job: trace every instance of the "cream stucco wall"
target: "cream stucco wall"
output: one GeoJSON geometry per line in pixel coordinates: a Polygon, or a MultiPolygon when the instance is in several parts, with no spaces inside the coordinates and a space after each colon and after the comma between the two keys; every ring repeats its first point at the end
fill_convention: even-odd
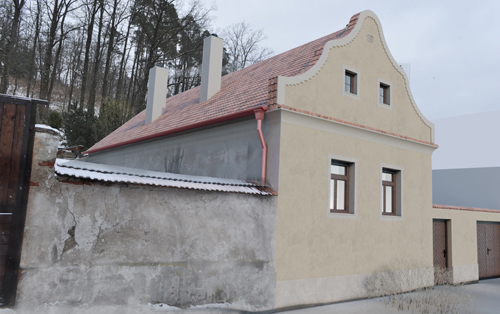
{"type": "Polygon", "coordinates": [[[325,46],[322,58],[327,60],[320,59],[317,65],[303,75],[292,78],[280,78],[283,84],[278,87],[282,89],[277,91],[280,96],[277,102],[284,100],[284,105],[391,132],[429,142],[433,142],[432,128],[433,124],[423,117],[414,103],[403,71],[395,62],[385,44],[381,28],[377,23],[378,19],[370,11],[365,11],[361,15],[355,29],[347,37],[340,40],[334,40],[325,46]],[[357,97],[351,97],[344,92],[344,67],[357,71],[358,80],[358,90],[357,97]],[[378,105],[379,81],[391,84],[392,101],[390,106],[378,105]],[[373,42],[369,41],[367,36],[373,36],[373,42]]]}
{"type": "Polygon", "coordinates": [[[279,189],[277,219],[276,258],[276,294],[275,309],[303,304],[315,304],[367,297],[366,281],[376,272],[391,270],[402,271],[419,268],[419,286],[434,285],[433,255],[433,219],[449,219],[449,248],[450,264],[455,282],[470,282],[478,279],[477,245],[477,221],[500,221],[500,213],[493,213],[438,209],[432,207],[432,172],[431,157],[434,150],[434,125],[423,116],[414,102],[406,76],[394,60],[387,48],[378,18],[370,10],[360,13],[359,22],[348,36],[327,43],[319,60],[308,72],[295,77],[278,77],[277,101],[281,124],[280,134],[279,189]],[[329,197],[330,163],[332,158],[353,162],[356,170],[354,177],[355,208],[353,214],[333,214],[329,212],[329,197]],[[381,216],[382,191],[381,186],[381,172],[383,167],[397,169],[401,172],[402,214],[398,217],[381,216]],[[358,74],[358,91],[356,97],[343,92],[345,68],[358,74]],[[391,85],[391,107],[378,104],[379,82],[391,85]]]}
{"type": "Polygon", "coordinates": [[[388,51],[376,16],[370,10],[361,13],[358,23],[350,35],[340,40],[327,43],[321,57],[313,68],[304,74],[293,78],[278,77],[278,103],[292,109],[281,109],[280,159],[276,254],[276,308],[310,303],[325,303],[368,296],[364,284],[371,274],[394,266],[395,261],[418,264],[423,273],[423,285],[433,285],[432,232],[432,220],[427,212],[432,206],[432,174],[431,157],[434,146],[363,128],[359,125],[427,142],[433,142],[433,124],[423,117],[413,101],[405,76],[388,51]],[[356,174],[356,204],[354,214],[329,214],[329,196],[330,164],[332,157],[355,162],[356,174]],[[400,170],[403,175],[402,188],[403,192],[401,217],[381,216],[381,168],[388,165],[400,170]],[[346,67],[358,73],[358,97],[345,96],[343,80],[346,67]],[[378,105],[379,81],[391,84],[392,100],[390,108],[378,105]],[[359,126],[336,122],[313,115],[321,115],[353,123],[359,126]]]}
{"type": "MultiPolygon", "coordinates": [[[[422,144],[413,143],[411,148],[402,148],[404,140],[396,139],[390,143],[384,143],[378,139],[370,137],[369,131],[361,130],[361,134],[366,133],[366,137],[355,133],[351,136],[338,134],[343,132],[335,129],[336,125],[329,129],[326,125],[335,123],[291,112],[283,112],[281,133],[280,186],[278,205],[276,258],[277,283],[276,308],[303,303],[324,303],[367,296],[363,284],[369,274],[392,266],[397,259],[417,263],[424,269],[432,269],[432,226],[425,211],[432,206],[431,167],[431,150],[421,149],[422,144]],[[332,155],[356,160],[356,207],[351,219],[344,219],[345,215],[328,213],[329,166],[332,155]],[[403,217],[382,217],[380,213],[381,187],[380,177],[381,165],[392,165],[403,170],[403,217]],[[297,297],[298,287],[309,294],[311,298],[297,297]]],[[[349,126],[339,126],[346,129],[353,128],[349,126]]],[[[432,285],[432,275],[428,282],[432,285]]]]}

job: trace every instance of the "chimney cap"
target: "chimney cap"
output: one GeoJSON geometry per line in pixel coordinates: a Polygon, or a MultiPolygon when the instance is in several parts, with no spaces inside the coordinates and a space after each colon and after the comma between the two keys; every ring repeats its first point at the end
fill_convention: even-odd
{"type": "Polygon", "coordinates": [[[211,36],[217,37],[219,36],[215,33],[211,33],[211,36]]]}

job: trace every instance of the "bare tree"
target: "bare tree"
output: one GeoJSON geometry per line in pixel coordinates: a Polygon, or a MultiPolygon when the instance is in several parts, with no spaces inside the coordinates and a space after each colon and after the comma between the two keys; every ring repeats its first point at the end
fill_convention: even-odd
{"type": "Polygon", "coordinates": [[[97,12],[98,8],[98,0],[92,0],[91,4],[87,2],[84,6],[87,10],[86,12],[88,21],[87,24],[87,31],[85,51],[84,58],[82,78],[81,84],[80,95],[80,100],[79,107],[83,108],[85,101],[85,96],[88,77],[89,69],[90,52],[91,48],[93,31],[95,16],[97,12]]]}
{"type": "Polygon", "coordinates": [[[263,30],[252,30],[249,24],[242,22],[230,26],[225,29],[222,34],[226,50],[229,55],[229,61],[226,70],[230,73],[239,70],[248,66],[266,59],[273,55],[274,53],[271,49],[261,46],[260,44],[266,37],[263,32],[263,30]]]}
{"type": "Polygon", "coordinates": [[[38,43],[41,24],[41,4],[40,0],[36,0],[36,9],[35,22],[34,33],[33,44],[31,52],[31,56],[29,62],[29,69],[27,89],[26,93],[26,97],[30,97],[31,86],[32,80],[35,73],[36,51],[37,45],[38,43]]]}
{"type": "Polygon", "coordinates": [[[48,37],[45,46],[45,52],[41,69],[40,98],[50,100],[53,83],[55,76],[54,68],[58,68],[57,67],[61,53],[62,45],[62,41],[64,41],[66,35],[74,29],[64,30],[65,22],[68,13],[73,10],[72,6],[75,4],[76,0],[55,0],[51,3],[45,0],[45,5],[48,9],[49,27],[48,37]],[[56,52],[55,59],[53,56],[56,45],[58,46],[56,52]],[[60,31],[60,35],[56,38],[58,28],[60,31]]]}
{"type": "Polygon", "coordinates": [[[98,35],[95,49],[94,58],[94,63],[92,76],[90,81],[91,85],[89,92],[89,96],[87,104],[88,111],[94,114],[96,93],[98,78],[98,74],[100,67],[101,59],[101,55],[102,51],[101,50],[103,21],[104,13],[104,0],[99,0],[99,11],[100,11],[98,27],[98,35]]]}
{"type": "Polygon", "coordinates": [[[14,10],[13,20],[12,20],[10,33],[7,39],[5,49],[2,60],[3,66],[1,81],[0,86],[0,93],[6,93],[9,85],[9,81],[10,61],[12,52],[17,41],[17,38],[21,16],[22,9],[25,4],[25,0],[13,0],[14,10]]]}

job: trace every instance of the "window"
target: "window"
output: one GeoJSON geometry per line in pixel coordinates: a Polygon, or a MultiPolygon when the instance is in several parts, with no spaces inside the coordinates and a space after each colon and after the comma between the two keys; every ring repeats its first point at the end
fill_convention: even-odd
{"type": "Polygon", "coordinates": [[[338,72],[342,75],[342,83],[344,83],[340,86],[342,89],[342,95],[351,98],[355,99],[359,101],[361,85],[360,82],[360,75],[361,75],[360,71],[344,64],[342,66],[342,72],[338,72]]]}
{"type": "Polygon", "coordinates": [[[331,174],[330,187],[330,212],[340,212],[349,213],[349,164],[341,161],[336,160],[332,160],[330,170],[331,174]]]}
{"type": "Polygon", "coordinates": [[[325,191],[327,191],[327,198],[324,199],[325,209],[327,212],[327,219],[357,219],[356,205],[357,203],[357,159],[346,156],[344,156],[329,154],[327,162],[325,166],[325,191]]]}
{"type": "Polygon", "coordinates": [[[357,77],[356,73],[346,70],[345,73],[345,92],[347,92],[353,94],[357,94],[357,77]]]}
{"type": "Polygon", "coordinates": [[[392,165],[380,164],[380,220],[396,220],[403,221],[403,167],[392,165]]]}
{"type": "Polygon", "coordinates": [[[386,80],[379,78],[378,79],[378,106],[389,110],[392,110],[392,83],[386,80]]]}
{"type": "Polygon", "coordinates": [[[385,169],[384,167],[382,174],[382,183],[383,191],[382,195],[383,199],[382,214],[385,215],[396,215],[396,174],[393,170],[385,169]]]}
{"type": "Polygon", "coordinates": [[[390,105],[390,86],[382,83],[380,83],[379,92],[379,103],[387,105],[390,105]]]}

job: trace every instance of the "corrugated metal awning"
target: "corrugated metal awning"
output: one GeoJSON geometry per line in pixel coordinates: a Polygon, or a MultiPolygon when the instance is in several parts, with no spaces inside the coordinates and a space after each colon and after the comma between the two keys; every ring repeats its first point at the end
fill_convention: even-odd
{"type": "Polygon", "coordinates": [[[177,174],[151,171],[125,167],[93,163],[75,160],[56,159],[54,167],[57,175],[90,180],[95,181],[125,183],[188,189],[211,191],[239,193],[259,195],[278,195],[268,187],[258,185],[255,183],[239,180],[177,174]]]}

